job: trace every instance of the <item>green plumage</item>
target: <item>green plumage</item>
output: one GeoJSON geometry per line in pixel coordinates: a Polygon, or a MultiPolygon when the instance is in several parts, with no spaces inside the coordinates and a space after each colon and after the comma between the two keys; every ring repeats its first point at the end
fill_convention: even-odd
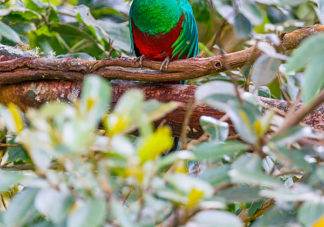
{"type": "Polygon", "coordinates": [[[172,29],[176,27],[180,19],[184,17],[184,19],[181,25],[181,30],[176,40],[169,44],[169,48],[172,54],[170,59],[179,59],[187,57],[188,58],[197,56],[198,52],[198,34],[197,27],[191,6],[187,0],[134,0],[131,7],[130,14],[130,31],[132,43],[132,47],[136,50],[136,46],[138,46],[134,41],[134,37],[132,23],[143,33],[147,34],[149,36],[155,36],[157,39],[161,36],[169,33],[172,29]]]}

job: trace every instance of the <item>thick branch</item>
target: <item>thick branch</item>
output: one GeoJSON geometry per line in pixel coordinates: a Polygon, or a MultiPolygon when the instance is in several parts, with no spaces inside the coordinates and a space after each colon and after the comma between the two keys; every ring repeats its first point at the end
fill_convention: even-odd
{"type": "MultiPolygon", "coordinates": [[[[7,84],[33,80],[65,80],[78,81],[83,79],[84,75],[91,73],[97,74],[109,79],[117,79],[143,81],[165,82],[170,81],[176,81],[196,78],[243,66],[247,64],[251,64],[262,52],[255,47],[251,47],[244,50],[225,55],[206,58],[194,58],[183,60],[179,60],[171,62],[168,67],[167,72],[161,72],[160,69],[161,62],[144,60],[143,63],[144,68],[140,68],[139,61],[133,58],[121,58],[107,59],[95,61],[91,61],[76,59],[55,59],[31,57],[26,57],[0,62],[0,84],[7,84]]],[[[306,38],[314,34],[324,31],[324,25],[314,25],[314,26],[297,30],[291,33],[282,35],[282,43],[279,49],[288,50],[296,47],[306,38]]]]}
{"type": "MultiPolygon", "coordinates": [[[[29,107],[36,108],[47,102],[53,101],[72,102],[80,95],[82,82],[60,81],[38,81],[36,82],[26,82],[17,84],[5,85],[0,85],[0,102],[5,104],[12,102],[16,104],[25,111],[29,107]]],[[[197,88],[196,86],[192,86],[175,84],[160,84],[120,81],[112,81],[113,91],[113,103],[116,103],[123,93],[130,89],[135,88],[141,89],[144,93],[147,99],[156,99],[162,102],[176,101],[183,104],[173,112],[169,114],[164,118],[165,122],[172,128],[174,135],[180,136],[181,130],[188,104],[194,99],[194,94],[197,88]]],[[[199,119],[203,115],[211,116],[219,119],[225,114],[205,105],[198,105],[194,110],[189,122],[188,133],[188,137],[197,138],[203,133],[199,123],[199,119]]],[[[318,130],[324,131],[324,106],[321,106],[304,120],[304,123],[309,125],[318,130]]],[[[289,104],[284,101],[264,98],[260,97],[260,99],[265,105],[279,109],[284,112],[288,112],[289,104]]]]}

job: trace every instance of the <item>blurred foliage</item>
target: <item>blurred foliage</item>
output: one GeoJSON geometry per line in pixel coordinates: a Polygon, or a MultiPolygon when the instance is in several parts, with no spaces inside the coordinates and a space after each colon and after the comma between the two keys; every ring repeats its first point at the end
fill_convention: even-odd
{"type": "MultiPolygon", "coordinates": [[[[111,107],[111,88],[108,82],[94,75],[87,78],[84,82],[81,99],[72,104],[58,103],[49,103],[37,110],[31,109],[24,113],[14,104],[0,107],[0,186],[1,196],[0,226],[154,226],[160,224],[166,225],[205,226],[244,226],[238,214],[246,212],[251,217],[258,212],[264,202],[274,199],[276,203],[260,217],[247,223],[247,226],[324,226],[324,192],[323,145],[314,143],[299,143],[301,139],[323,140],[323,134],[313,131],[309,127],[297,126],[284,131],[278,131],[283,122],[294,116],[283,117],[270,110],[262,109],[256,95],[281,99],[292,102],[301,100],[310,103],[324,87],[323,55],[324,51],[324,35],[316,35],[306,40],[299,48],[292,52],[278,52],[271,44],[280,45],[279,34],[324,21],[324,0],[191,0],[199,29],[201,57],[213,56],[243,49],[255,44],[264,53],[252,66],[188,81],[200,86],[195,95],[197,102],[224,111],[231,120],[238,135],[229,137],[229,124],[208,116],[201,117],[200,123],[209,138],[202,141],[189,140],[185,150],[165,154],[174,145],[171,131],[167,126],[153,127],[153,121],[159,119],[176,108],[178,104],[173,102],[163,104],[153,100],[146,101],[141,91],[131,90],[124,94],[115,107],[111,107]],[[245,91],[238,100],[234,81],[245,91]],[[138,137],[130,134],[138,129],[138,137]]],[[[1,43],[28,50],[35,55],[60,58],[71,57],[93,60],[108,57],[126,56],[131,55],[128,28],[128,12],[130,3],[122,0],[55,0],[43,2],[39,0],[2,0],[0,7],[0,33],[1,43]]]]}

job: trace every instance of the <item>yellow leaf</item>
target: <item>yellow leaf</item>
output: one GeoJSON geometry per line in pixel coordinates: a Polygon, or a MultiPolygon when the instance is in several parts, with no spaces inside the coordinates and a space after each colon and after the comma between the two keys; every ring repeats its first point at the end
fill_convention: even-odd
{"type": "Polygon", "coordinates": [[[10,111],[14,122],[16,127],[16,131],[19,132],[23,129],[24,125],[24,124],[21,111],[20,110],[15,104],[11,103],[9,103],[8,106],[9,111],[10,111]]]}
{"type": "Polygon", "coordinates": [[[166,127],[160,127],[150,136],[144,139],[144,140],[140,146],[138,152],[141,164],[151,160],[154,160],[160,155],[164,152],[172,148],[173,142],[172,134],[170,128],[166,127]]]}
{"type": "Polygon", "coordinates": [[[252,130],[251,123],[246,113],[247,112],[245,112],[241,110],[239,110],[239,114],[241,117],[244,123],[251,132],[252,130]]]}
{"type": "Polygon", "coordinates": [[[129,126],[131,122],[129,118],[127,116],[123,115],[112,114],[108,116],[107,115],[104,119],[104,122],[108,135],[114,135],[122,132],[129,126]]]}
{"type": "Polygon", "coordinates": [[[87,112],[91,111],[91,110],[96,104],[97,102],[98,101],[92,98],[88,98],[86,101],[86,108],[87,112]]]}
{"type": "Polygon", "coordinates": [[[193,188],[190,192],[188,196],[188,201],[186,205],[187,208],[192,208],[196,206],[200,201],[203,197],[204,196],[204,192],[200,190],[193,188]]]}
{"type": "Polygon", "coordinates": [[[324,225],[324,215],[323,215],[320,220],[316,222],[313,226],[314,227],[323,227],[324,225]]]}
{"type": "Polygon", "coordinates": [[[138,182],[142,183],[144,178],[144,171],[139,166],[135,167],[134,166],[132,167],[127,169],[126,172],[126,177],[132,177],[136,178],[138,182]]]}
{"type": "Polygon", "coordinates": [[[254,128],[256,133],[260,138],[263,134],[263,130],[262,123],[258,120],[254,122],[254,128]]]}
{"type": "Polygon", "coordinates": [[[178,173],[184,173],[184,174],[188,173],[186,163],[184,160],[180,160],[182,161],[178,161],[176,164],[176,168],[175,172],[178,173]]]}

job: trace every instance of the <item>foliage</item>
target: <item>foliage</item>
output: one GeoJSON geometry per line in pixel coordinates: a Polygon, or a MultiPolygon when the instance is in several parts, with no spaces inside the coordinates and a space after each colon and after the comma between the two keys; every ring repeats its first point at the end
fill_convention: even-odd
{"type": "MultiPolygon", "coordinates": [[[[200,123],[207,136],[196,140],[187,140],[182,151],[168,153],[174,142],[169,126],[153,127],[153,122],[176,108],[178,103],[161,103],[155,100],[146,101],[141,90],[130,90],[112,107],[111,86],[107,81],[94,75],[85,78],[80,100],[71,104],[54,102],[42,106],[39,110],[31,109],[24,113],[14,104],[0,107],[0,136],[1,140],[0,183],[1,197],[0,226],[152,226],[160,224],[166,225],[207,226],[243,226],[243,221],[249,226],[322,226],[324,222],[324,207],[323,186],[324,182],[323,147],[312,142],[323,139],[323,135],[304,126],[296,126],[282,131],[281,126],[293,117],[293,112],[283,117],[271,109],[263,108],[256,95],[286,100],[293,103],[301,100],[310,104],[323,88],[323,35],[316,35],[303,42],[300,47],[291,53],[272,47],[280,44],[279,32],[288,32],[300,27],[324,21],[324,1],[290,0],[191,0],[199,28],[201,56],[211,56],[242,49],[255,43],[264,54],[251,66],[187,82],[199,86],[195,96],[197,103],[204,104],[225,112],[232,122],[237,135],[232,137],[228,123],[208,116],[201,117],[200,123]],[[136,129],[139,135],[132,135],[136,129]]],[[[1,1],[0,16],[0,35],[2,44],[15,45],[36,55],[61,58],[70,57],[93,59],[130,55],[130,47],[127,20],[129,4],[121,0],[95,1],[88,0],[72,1],[54,0],[46,2],[36,0],[14,1],[1,1]]]]}

